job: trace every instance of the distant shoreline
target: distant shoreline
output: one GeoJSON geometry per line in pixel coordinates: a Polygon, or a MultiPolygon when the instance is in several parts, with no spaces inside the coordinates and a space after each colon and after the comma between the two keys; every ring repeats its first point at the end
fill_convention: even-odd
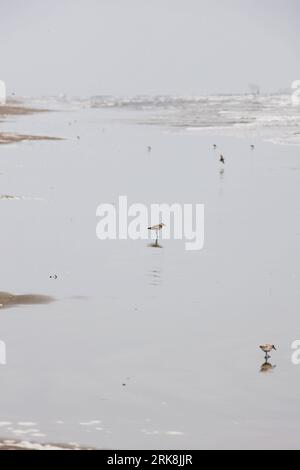
{"type": "MultiPolygon", "coordinates": [[[[5,120],[6,117],[10,116],[29,115],[37,113],[48,112],[48,110],[44,109],[32,108],[17,104],[7,104],[5,105],[0,105],[0,127],[1,125],[1,121],[5,120]]],[[[18,134],[7,132],[0,132],[0,144],[5,144],[16,143],[24,141],[50,140],[62,140],[61,138],[41,135],[42,136],[18,134]]]]}
{"type": "Polygon", "coordinates": [[[37,113],[42,112],[48,112],[48,110],[46,109],[42,109],[32,108],[21,105],[17,102],[16,104],[12,103],[7,104],[3,105],[0,105],[0,118],[12,115],[24,115],[37,113]]]}

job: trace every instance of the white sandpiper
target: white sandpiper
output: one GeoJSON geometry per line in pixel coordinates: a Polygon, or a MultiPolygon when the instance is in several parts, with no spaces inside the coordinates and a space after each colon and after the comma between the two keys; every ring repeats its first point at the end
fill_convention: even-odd
{"type": "Polygon", "coordinates": [[[159,233],[165,225],[164,223],[162,223],[148,227],[148,230],[156,231],[156,239],[158,239],[159,233]]]}

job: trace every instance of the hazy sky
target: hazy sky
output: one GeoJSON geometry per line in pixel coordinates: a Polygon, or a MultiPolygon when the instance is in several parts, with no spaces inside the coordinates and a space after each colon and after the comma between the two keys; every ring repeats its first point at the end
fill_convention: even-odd
{"type": "Polygon", "coordinates": [[[12,91],[19,95],[34,95],[66,93],[72,95],[115,94],[196,94],[246,92],[251,82],[261,84],[262,90],[270,91],[289,86],[292,81],[300,78],[300,0],[0,0],[0,78],[6,81],[9,95],[12,91]]]}

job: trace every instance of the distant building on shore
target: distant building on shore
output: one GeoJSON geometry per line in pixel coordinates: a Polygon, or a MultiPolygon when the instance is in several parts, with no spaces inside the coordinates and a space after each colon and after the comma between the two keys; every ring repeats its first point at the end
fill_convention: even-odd
{"type": "Polygon", "coordinates": [[[6,86],[4,81],[0,80],[0,105],[5,105],[6,103],[6,86]]]}

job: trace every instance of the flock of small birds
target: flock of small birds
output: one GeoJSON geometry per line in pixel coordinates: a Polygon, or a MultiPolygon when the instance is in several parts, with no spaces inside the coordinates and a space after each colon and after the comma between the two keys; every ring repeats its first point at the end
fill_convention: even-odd
{"type": "MultiPolygon", "coordinates": [[[[269,354],[272,350],[276,350],[276,349],[275,345],[271,344],[264,344],[259,346],[261,350],[265,353],[265,362],[262,367],[261,370],[263,372],[271,369],[275,367],[271,365],[268,361],[268,360],[271,356],[269,354]]],[[[224,154],[220,154],[220,158],[219,159],[220,163],[225,164],[225,159],[223,155],[224,154]]],[[[250,150],[254,150],[255,148],[254,144],[251,144],[250,148],[252,149],[250,150]]],[[[213,146],[214,150],[216,150],[218,145],[214,144],[213,146]]]]}
{"type": "MultiPolygon", "coordinates": [[[[272,366],[268,361],[268,360],[271,356],[269,354],[272,350],[276,350],[276,348],[274,344],[267,344],[269,343],[261,345],[259,347],[265,354],[265,362],[262,366],[260,371],[264,372],[274,368],[276,366],[272,366]]],[[[156,236],[158,241],[158,235],[165,225],[166,224],[162,223],[148,227],[148,230],[156,232],[156,236]]],[[[220,156],[219,161],[223,164],[225,164],[225,159],[222,153],[220,156]]],[[[147,152],[151,152],[152,149],[151,146],[147,146],[147,152]]],[[[255,147],[252,143],[250,147],[252,151],[253,149],[254,151],[255,147]]],[[[218,145],[214,144],[213,145],[214,150],[216,150],[218,145]]],[[[124,382],[123,386],[127,385],[124,382]]]]}
{"type": "MultiPolygon", "coordinates": [[[[276,349],[275,345],[271,344],[264,344],[259,346],[259,347],[265,354],[265,359],[266,361],[264,365],[263,363],[262,369],[265,370],[270,368],[268,367],[267,366],[275,367],[270,364],[269,365],[268,360],[271,356],[269,354],[272,350],[276,350],[276,349]]],[[[148,230],[156,232],[156,236],[158,241],[158,235],[159,233],[165,225],[164,223],[160,223],[160,224],[148,227],[148,230]]],[[[225,165],[225,159],[222,153],[221,155],[220,153],[219,162],[225,165]]],[[[59,277],[56,275],[49,275],[50,279],[56,279],[59,277]]],[[[152,148],[149,144],[147,147],[147,151],[150,152],[152,151],[152,148]]],[[[250,147],[252,151],[253,149],[254,151],[255,147],[252,143],[250,147]]],[[[214,150],[216,150],[218,145],[214,144],[213,145],[214,150]]],[[[77,139],[80,140],[80,136],[77,136],[77,139]]],[[[126,386],[126,382],[121,385],[126,386]]],[[[71,123],[68,124],[71,125],[71,123]]]]}
{"type": "MultiPolygon", "coordinates": [[[[274,344],[264,344],[259,346],[261,350],[265,353],[265,362],[262,366],[260,371],[264,372],[272,369],[276,366],[272,366],[268,361],[268,360],[271,356],[268,354],[273,351],[271,350],[276,350],[276,348],[274,344]]],[[[220,158],[219,159],[220,163],[225,164],[225,159],[223,155],[224,154],[220,154],[220,158]]],[[[252,149],[250,150],[255,150],[255,148],[254,144],[251,144],[250,148],[252,149]]],[[[213,146],[214,150],[216,150],[218,145],[214,144],[213,146]]]]}
{"type": "MultiPolygon", "coordinates": [[[[224,165],[225,165],[225,159],[223,154],[220,154],[219,161],[221,163],[224,165]]],[[[152,151],[152,148],[149,144],[147,147],[147,151],[150,152],[152,151]]],[[[254,150],[255,148],[254,144],[251,144],[250,146],[251,150],[254,150]]],[[[214,151],[215,150],[217,149],[217,144],[213,144],[214,151]]]]}
{"type": "MultiPolygon", "coordinates": [[[[225,165],[225,159],[223,155],[224,154],[220,154],[219,161],[221,163],[224,165],[225,165]]],[[[254,144],[251,144],[250,146],[251,150],[254,150],[255,148],[254,144]]],[[[217,149],[217,145],[215,144],[213,144],[214,151],[215,150],[217,149]]]]}

